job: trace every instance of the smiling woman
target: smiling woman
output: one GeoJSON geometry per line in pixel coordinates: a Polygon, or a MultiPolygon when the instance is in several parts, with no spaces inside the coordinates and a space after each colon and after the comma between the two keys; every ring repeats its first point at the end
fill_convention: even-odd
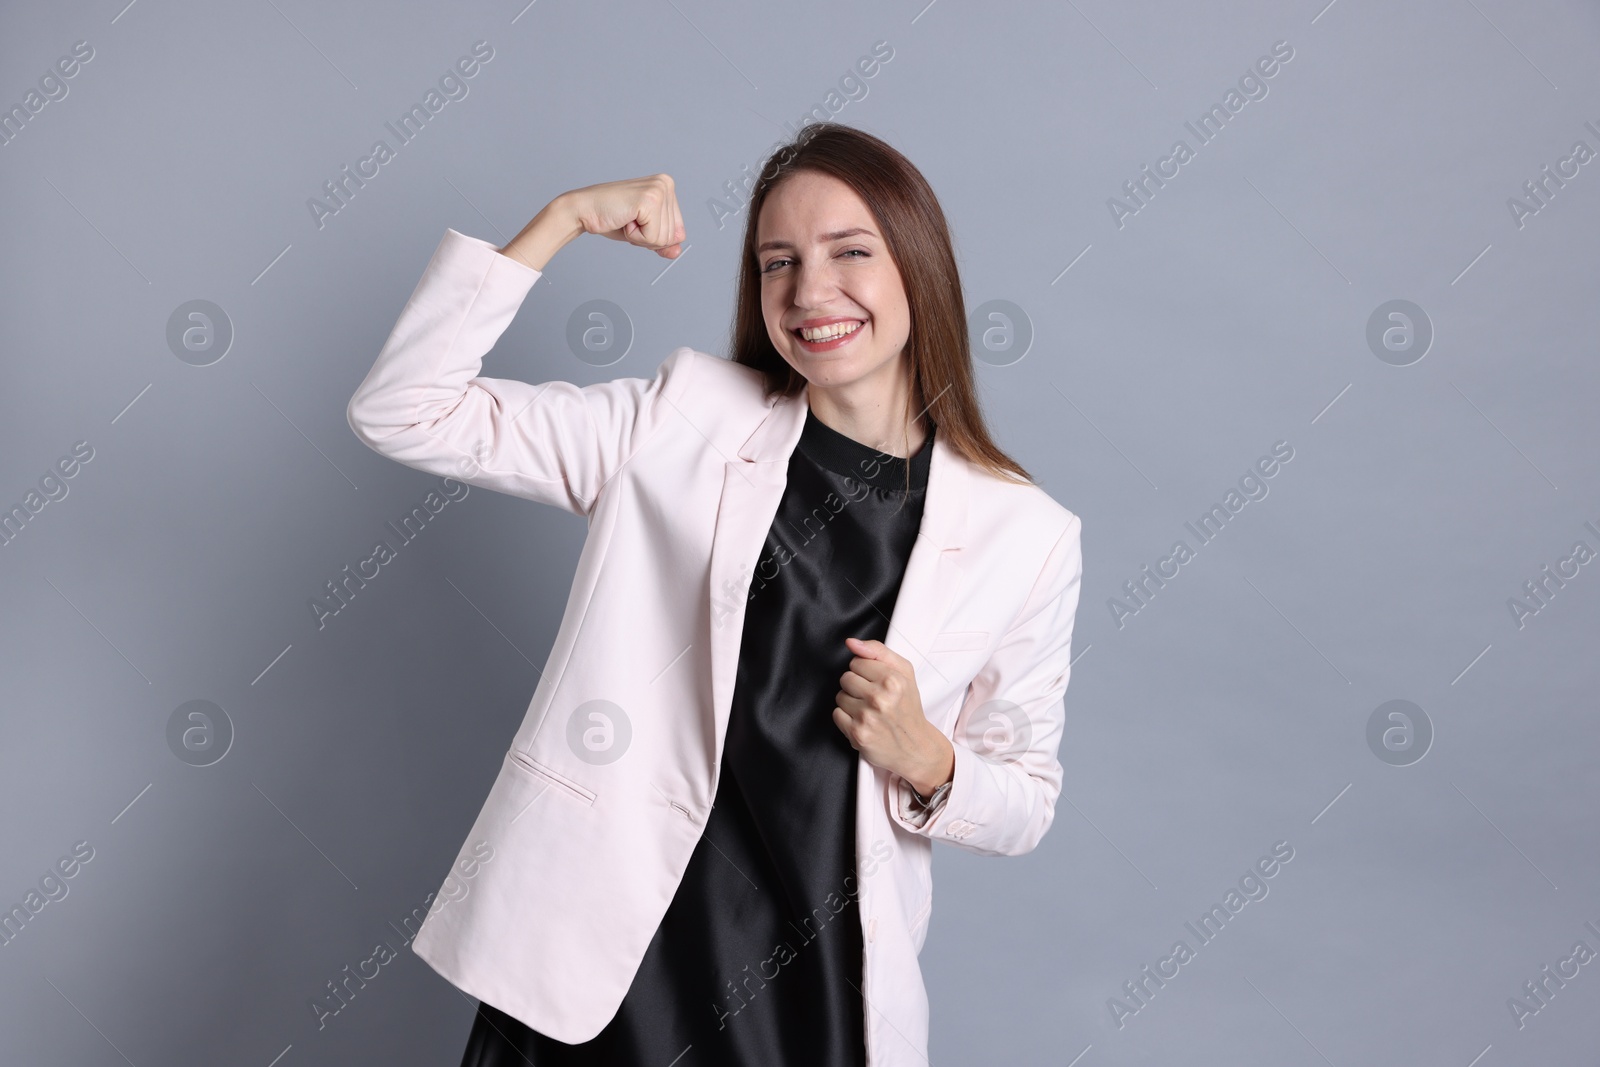
{"type": "Polygon", "coordinates": [[[959,278],[944,216],[923,175],[887,143],[860,131],[824,122],[781,147],[753,191],[741,258],[731,360],[679,347],[648,377],[580,385],[482,378],[482,361],[557,251],[582,234],[597,234],[677,258],[687,240],[671,176],[659,174],[571,190],[551,202],[503,249],[449,230],[348,410],[351,428],[374,449],[408,465],[586,515],[589,532],[550,660],[468,840],[492,842],[498,858],[472,896],[426,920],[413,951],[480,1003],[462,1065],[924,1067],[929,1006],[917,959],[932,911],[931,843],[994,856],[1031,851],[1051,824],[1063,772],[1057,757],[1081,572],[1080,523],[991,441],[977,403],[959,278]],[[603,752],[575,741],[604,708],[603,752]],[[1007,711],[1004,751],[985,744],[998,707],[1007,711]],[[780,953],[803,930],[804,951],[780,953]]]}
{"type": "Polygon", "coordinates": [[[1029,480],[1027,472],[992,442],[977,405],[959,273],[943,212],[930,186],[908,159],[871,134],[830,123],[806,126],[794,143],[774,154],[753,194],[741,267],[731,345],[735,361],[761,372],[768,395],[791,396],[805,389],[810,406],[825,423],[897,456],[911,455],[922,434],[921,415],[935,409],[942,436],[959,453],[997,477],[1029,480]],[[808,335],[810,327],[832,328],[808,335]]]}

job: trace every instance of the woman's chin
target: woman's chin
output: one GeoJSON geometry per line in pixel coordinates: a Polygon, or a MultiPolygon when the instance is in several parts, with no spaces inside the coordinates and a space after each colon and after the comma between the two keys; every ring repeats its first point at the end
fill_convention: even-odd
{"type": "Polygon", "coordinates": [[[841,361],[830,361],[817,359],[802,364],[800,369],[803,377],[812,385],[822,388],[835,388],[848,385],[857,380],[860,376],[856,369],[841,361]]]}
{"type": "Polygon", "coordinates": [[[787,354],[786,361],[809,382],[820,385],[834,385],[856,376],[850,359],[842,354],[800,352],[787,354]]]}

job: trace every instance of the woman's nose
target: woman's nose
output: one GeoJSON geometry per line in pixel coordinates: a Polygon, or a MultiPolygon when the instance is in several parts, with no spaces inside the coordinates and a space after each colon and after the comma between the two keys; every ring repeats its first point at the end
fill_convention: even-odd
{"type": "Polygon", "coordinates": [[[798,270],[794,299],[797,307],[818,307],[825,306],[837,290],[837,280],[829,264],[817,265],[802,264],[798,270]]]}

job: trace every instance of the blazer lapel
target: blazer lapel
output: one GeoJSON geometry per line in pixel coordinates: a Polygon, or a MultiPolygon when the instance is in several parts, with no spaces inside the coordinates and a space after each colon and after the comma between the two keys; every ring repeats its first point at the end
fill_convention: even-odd
{"type": "Polygon", "coordinates": [[[884,644],[907,659],[917,671],[919,685],[925,688],[945,680],[928,654],[934,637],[946,627],[963,569],[970,471],[968,461],[942,440],[936,432],[930,462],[924,508],[918,536],[909,557],[884,644]]]}
{"type": "Polygon", "coordinates": [[[718,777],[731,702],[750,582],[787,482],[787,464],[803,428],[807,405],[803,391],[795,396],[776,398],[760,425],[725,465],[724,481],[714,528],[709,572],[711,688],[717,749],[714,755],[713,778],[718,777]]]}
{"type": "MultiPolygon", "coordinates": [[[[710,645],[711,688],[718,746],[714,761],[720,767],[722,742],[731,705],[749,585],[787,482],[787,465],[802,431],[808,406],[803,390],[794,396],[775,398],[764,420],[725,466],[723,486],[713,536],[709,575],[711,612],[710,645]]],[[[924,672],[937,669],[927,654],[933,639],[944,627],[961,574],[968,499],[969,464],[936,434],[930,461],[923,516],[889,623],[885,644],[914,664],[921,684],[938,684],[924,672]]]]}

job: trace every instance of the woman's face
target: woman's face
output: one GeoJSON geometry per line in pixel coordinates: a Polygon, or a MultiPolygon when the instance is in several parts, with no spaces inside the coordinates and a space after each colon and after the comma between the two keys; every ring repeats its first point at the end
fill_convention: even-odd
{"type": "Polygon", "coordinates": [[[887,397],[903,377],[902,353],[910,328],[909,309],[902,280],[869,209],[849,185],[833,176],[800,170],[786,180],[766,198],[757,224],[756,257],[761,279],[762,310],[770,339],[779,353],[813,386],[830,389],[859,383],[883,388],[887,397]],[[802,327],[828,327],[818,339],[808,340],[797,331],[802,327]],[[845,336],[827,336],[843,329],[845,336]]]}

